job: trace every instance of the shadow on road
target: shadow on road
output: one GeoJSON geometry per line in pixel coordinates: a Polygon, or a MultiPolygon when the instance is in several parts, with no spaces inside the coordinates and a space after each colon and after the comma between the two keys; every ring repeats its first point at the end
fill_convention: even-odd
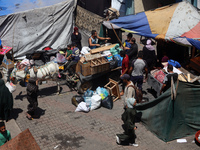
{"type": "Polygon", "coordinates": [[[23,110],[19,108],[13,108],[13,110],[11,112],[10,119],[12,119],[16,120],[18,118],[19,114],[23,112],[23,110]]]}
{"type": "Polygon", "coordinates": [[[46,114],[45,113],[46,109],[41,109],[39,106],[35,111],[35,113],[33,117],[34,119],[38,119],[42,116],[46,114]]]}

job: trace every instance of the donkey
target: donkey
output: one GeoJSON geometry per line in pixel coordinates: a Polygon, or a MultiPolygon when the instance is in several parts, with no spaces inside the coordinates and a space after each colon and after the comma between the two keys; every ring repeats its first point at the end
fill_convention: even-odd
{"type": "Polygon", "coordinates": [[[56,81],[57,85],[57,94],[60,94],[60,83],[57,76],[58,76],[59,72],[59,68],[58,64],[53,62],[50,62],[42,66],[38,67],[33,67],[30,69],[26,70],[26,69],[24,70],[20,69],[22,70],[17,70],[17,68],[14,68],[11,74],[11,78],[12,82],[13,80],[15,81],[24,80],[27,74],[30,74],[30,77],[35,77],[41,81],[50,80],[56,81]]]}

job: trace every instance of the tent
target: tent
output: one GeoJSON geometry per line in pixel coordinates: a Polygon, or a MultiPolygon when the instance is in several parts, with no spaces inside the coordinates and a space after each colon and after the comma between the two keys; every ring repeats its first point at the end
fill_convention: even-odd
{"type": "Polygon", "coordinates": [[[10,0],[8,1],[4,0],[0,1],[0,5],[1,9],[0,14],[0,33],[2,44],[8,46],[13,47],[14,57],[17,58],[24,56],[28,53],[38,50],[43,50],[41,49],[47,46],[50,46],[55,49],[59,46],[63,46],[63,48],[67,44],[71,42],[71,34],[73,31],[73,13],[76,6],[76,0],[39,0],[41,1],[33,0],[10,0]]]}
{"type": "Polygon", "coordinates": [[[194,135],[199,129],[200,131],[200,114],[199,116],[200,110],[200,84],[198,83],[191,83],[183,82],[179,81],[178,89],[177,92],[177,96],[175,100],[171,100],[171,89],[169,89],[159,97],[156,99],[150,102],[142,104],[137,105],[136,108],[138,113],[142,115],[141,119],[142,121],[149,130],[154,133],[157,137],[166,142],[176,139],[191,135],[194,135]]]}
{"type": "Polygon", "coordinates": [[[160,39],[170,40],[181,44],[190,46],[194,46],[198,49],[200,49],[200,15],[196,8],[193,6],[188,2],[181,2],[171,5],[170,5],[152,10],[136,14],[137,15],[132,15],[121,17],[117,19],[111,20],[110,22],[127,31],[151,38],[160,39]]]}

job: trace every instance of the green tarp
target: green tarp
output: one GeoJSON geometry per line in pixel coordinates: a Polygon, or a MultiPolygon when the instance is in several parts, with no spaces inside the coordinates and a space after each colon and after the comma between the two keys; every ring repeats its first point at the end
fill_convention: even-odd
{"type": "Polygon", "coordinates": [[[147,103],[137,105],[136,107],[138,114],[142,115],[141,117],[141,121],[143,122],[147,129],[154,133],[157,137],[166,142],[179,138],[186,137],[184,136],[194,135],[199,129],[200,131],[200,84],[198,83],[189,83],[181,82],[180,80],[178,87],[176,100],[171,100],[171,89],[169,89],[159,97],[156,99],[147,103]]]}

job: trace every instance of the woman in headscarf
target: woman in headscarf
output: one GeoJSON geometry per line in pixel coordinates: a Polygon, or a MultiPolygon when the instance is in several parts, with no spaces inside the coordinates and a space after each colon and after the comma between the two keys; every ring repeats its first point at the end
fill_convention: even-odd
{"type": "Polygon", "coordinates": [[[8,121],[8,119],[10,115],[10,113],[13,107],[13,97],[9,90],[8,89],[5,85],[4,81],[1,78],[0,80],[0,120],[4,120],[8,121]]]}
{"type": "Polygon", "coordinates": [[[81,51],[82,48],[81,41],[82,38],[81,33],[78,32],[78,28],[76,27],[74,27],[74,31],[71,36],[71,39],[72,43],[76,43],[76,44],[80,51],[81,51]]]}
{"type": "Polygon", "coordinates": [[[143,58],[146,62],[148,67],[149,72],[150,71],[154,68],[152,67],[155,67],[157,58],[156,59],[155,48],[153,47],[152,40],[150,39],[148,39],[145,46],[143,48],[143,58]]]}
{"type": "Polygon", "coordinates": [[[27,86],[27,97],[29,104],[27,108],[28,110],[26,116],[29,120],[33,120],[32,119],[34,115],[34,113],[38,105],[38,99],[37,101],[38,93],[37,95],[38,91],[38,80],[35,80],[37,79],[32,77],[30,78],[29,78],[27,86]]]}

